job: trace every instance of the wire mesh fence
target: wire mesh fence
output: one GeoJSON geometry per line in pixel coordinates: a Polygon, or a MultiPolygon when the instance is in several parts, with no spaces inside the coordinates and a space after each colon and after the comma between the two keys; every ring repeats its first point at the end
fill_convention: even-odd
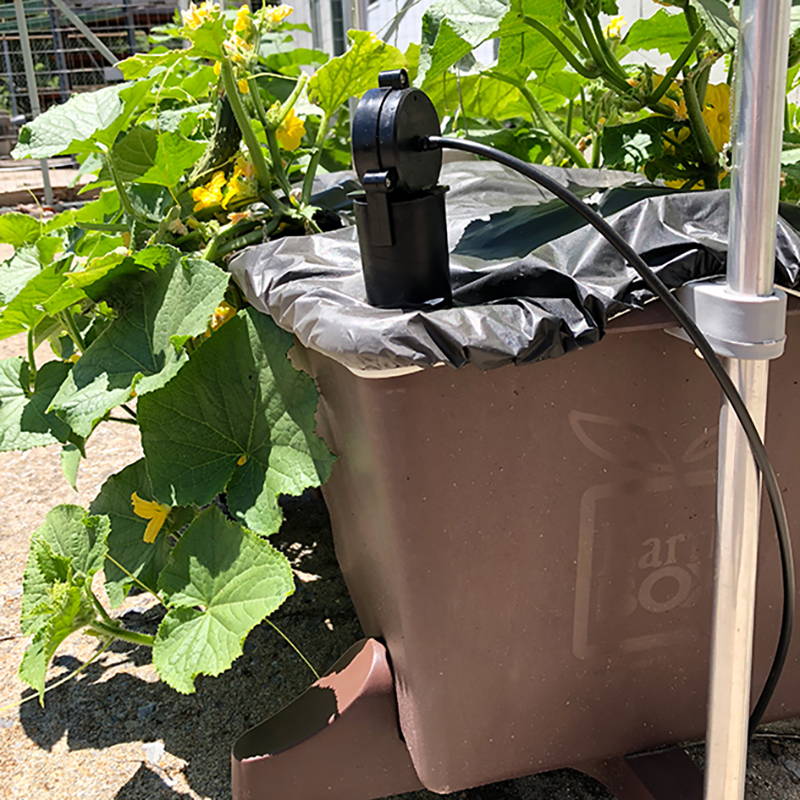
{"type": "MultiPolygon", "coordinates": [[[[119,72],[112,66],[97,44],[98,39],[117,60],[148,49],[148,34],[151,29],[170,21],[174,14],[177,0],[63,0],[59,3],[48,0],[24,0],[23,6],[41,111],[56,103],[62,102],[77,92],[93,90],[122,79],[119,72]],[[65,5],[97,38],[93,42],[58,5],[65,5]]],[[[0,157],[8,155],[13,146],[19,126],[32,116],[33,112],[24,62],[24,41],[15,12],[15,4],[9,0],[0,0],[0,157]]]]}

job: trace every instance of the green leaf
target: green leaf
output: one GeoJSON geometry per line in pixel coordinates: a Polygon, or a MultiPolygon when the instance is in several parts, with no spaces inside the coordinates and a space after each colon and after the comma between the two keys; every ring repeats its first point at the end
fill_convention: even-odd
{"type": "Polygon", "coordinates": [[[87,436],[108,411],[131,398],[133,390],[140,396],[161,387],[177,373],[189,356],[175,348],[175,341],[204,333],[214,310],[223,298],[228,282],[228,275],[210,262],[188,256],[179,260],[180,252],[169,247],[173,259],[154,273],[131,276],[119,286],[117,296],[109,301],[119,314],[87,349],[53,400],[51,406],[80,436],[87,436]]]}
{"type": "Polygon", "coordinates": [[[94,92],[78,93],[63,104],[52,106],[21,129],[17,146],[12,152],[13,159],[32,158],[41,159],[64,153],[84,153],[93,149],[91,143],[95,134],[111,125],[123,111],[123,102],[120,98],[120,93],[128,84],[119,84],[106,87],[94,92]]]}
{"type": "Polygon", "coordinates": [[[22,289],[18,292],[0,315],[0,339],[34,328],[47,316],[51,316],[67,308],[85,297],[84,292],[67,284],[65,271],[56,264],[42,270],[32,277],[22,289]]]}
{"type": "Polygon", "coordinates": [[[155,162],[158,143],[158,134],[153,130],[143,126],[136,126],[119,139],[115,144],[111,152],[114,169],[121,180],[127,182],[133,181],[150,169],[155,162]]]}
{"type": "Polygon", "coordinates": [[[79,447],[71,442],[62,446],[61,457],[61,466],[63,475],[73,490],[77,490],[77,475],[80,465],[83,456],[79,447]]]}
{"type": "Polygon", "coordinates": [[[104,566],[110,523],[106,517],[89,515],[84,508],[73,505],[59,505],[49,511],[43,524],[32,534],[28,560],[23,578],[23,595],[21,607],[21,623],[23,632],[30,633],[38,626],[41,615],[40,607],[50,599],[49,589],[59,583],[73,583],[89,581],[104,566]]]}
{"type": "Polygon", "coordinates": [[[636,20],[631,26],[623,41],[624,46],[630,49],[653,49],[676,58],[688,43],[691,37],[684,14],[673,14],[664,9],[660,9],[652,16],[636,20]]]}
{"type": "Polygon", "coordinates": [[[329,474],[332,458],[323,441],[314,434],[317,394],[312,378],[293,368],[286,355],[293,340],[267,317],[249,308],[228,322],[194,353],[188,365],[163,389],[140,398],[137,410],[148,467],[157,499],[170,505],[204,505],[225,488],[230,513],[253,529],[268,534],[278,529],[283,516],[276,499],[281,494],[297,495],[307,487],[320,485],[329,474]]]}
{"type": "Polygon", "coordinates": [[[156,67],[168,67],[174,64],[186,56],[187,51],[178,49],[153,51],[146,53],[138,53],[117,63],[117,68],[121,71],[124,78],[130,80],[146,77],[156,67]]]}
{"type": "MultiPolygon", "coordinates": [[[[144,500],[154,499],[144,459],[140,459],[109,478],[103,485],[98,495],[90,506],[91,513],[106,515],[110,522],[110,532],[108,538],[108,554],[143,584],[155,591],[157,587],[158,577],[165,563],[170,550],[169,537],[166,530],[161,531],[153,543],[144,542],[144,533],[148,521],[135,515],[132,508],[132,493],[136,492],[144,500]]],[[[136,582],[109,560],[104,567],[107,593],[113,606],[119,605],[136,582]]]]}
{"type": "Polygon", "coordinates": [[[635,122],[617,126],[609,126],[604,129],[601,145],[604,166],[637,171],[647,162],[664,154],[664,134],[675,122],[663,116],[652,116],[635,122]]]}
{"type": "Polygon", "coordinates": [[[508,3],[503,0],[438,0],[427,9],[423,18],[423,41],[419,64],[418,81],[425,88],[476,47],[497,33],[501,22],[508,10],[508,3]]]}
{"type": "Polygon", "coordinates": [[[58,583],[49,589],[47,601],[39,607],[40,622],[33,633],[33,638],[23,656],[19,671],[20,678],[28,685],[39,693],[40,704],[44,704],[45,683],[47,668],[59,645],[72,633],[83,627],[93,619],[94,613],[92,602],[83,586],[78,586],[71,583],[58,583]]]}
{"type": "Polygon", "coordinates": [[[380,71],[404,66],[404,55],[396,48],[382,41],[373,32],[352,30],[347,33],[351,45],[347,52],[329,61],[317,70],[310,80],[308,86],[308,94],[310,101],[320,107],[329,116],[351,97],[359,96],[369,89],[377,86],[378,75],[380,71]]]}
{"type": "Polygon", "coordinates": [[[715,40],[720,50],[724,52],[732,52],[737,44],[738,34],[738,27],[733,15],[731,7],[723,0],[689,0],[697,12],[699,17],[715,40]]]}
{"type": "Polygon", "coordinates": [[[39,529],[33,534],[23,581],[21,623],[22,631],[34,636],[24,655],[19,672],[21,678],[38,692],[42,702],[47,667],[58,646],[69,635],[92,621],[95,616],[91,592],[91,578],[103,567],[109,524],[107,518],[89,515],[79,506],[61,505],[52,509],[39,529]]]}
{"type": "Polygon", "coordinates": [[[281,605],[294,589],[292,571],[286,557],[261,538],[223,517],[218,508],[211,507],[200,514],[183,535],[161,574],[159,588],[166,596],[169,609],[158,630],[153,650],[153,664],[163,680],[182,694],[194,692],[194,678],[202,674],[214,676],[223,672],[241,655],[244,641],[252,628],[281,605]]]}
{"type": "Polygon", "coordinates": [[[198,161],[205,151],[206,147],[205,143],[189,140],[178,133],[170,132],[162,132],[158,138],[158,148],[152,166],[143,174],[139,178],[139,182],[155,184],[167,187],[172,187],[176,186],[186,171],[198,161]]]}
{"type": "Polygon", "coordinates": [[[42,224],[36,219],[28,214],[16,212],[11,212],[0,215],[0,242],[6,243],[18,248],[26,244],[32,244],[38,239],[42,232],[42,224]]]}
{"type": "Polygon", "coordinates": [[[67,376],[71,365],[64,362],[54,361],[44,364],[37,373],[34,392],[29,396],[26,392],[28,377],[28,366],[20,356],[0,361],[0,452],[22,451],[41,446],[67,441],[71,433],[69,426],[52,413],[48,413],[47,409],[54,395],[67,376]]]}
{"type": "Polygon", "coordinates": [[[26,245],[18,249],[11,258],[0,267],[0,303],[9,304],[31,279],[41,271],[41,265],[37,248],[31,245],[26,245]]]}

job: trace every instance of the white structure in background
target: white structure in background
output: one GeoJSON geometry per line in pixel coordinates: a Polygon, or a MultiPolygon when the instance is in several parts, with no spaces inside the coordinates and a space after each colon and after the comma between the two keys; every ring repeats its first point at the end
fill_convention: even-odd
{"type": "MultiPolygon", "coordinates": [[[[360,0],[294,0],[295,13],[294,21],[307,23],[312,29],[313,35],[297,35],[303,46],[313,46],[339,55],[344,49],[346,30],[359,26],[353,23],[358,16],[356,5],[360,0]]],[[[366,23],[363,27],[373,31],[403,51],[410,43],[420,41],[422,18],[426,9],[432,4],[433,0],[361,0],[362,8],[366,8],[366,23]]],[[[638,18],[653,15],[660,7],[652,0],[619,0],[619,9],[629,23],[638,18]]],[[[493,53],[492,44],[477,51],[479,60],[491,61],[493,53]]],[[[660,56],[652,62],[660,66],[665,59],[660,56]]]]}

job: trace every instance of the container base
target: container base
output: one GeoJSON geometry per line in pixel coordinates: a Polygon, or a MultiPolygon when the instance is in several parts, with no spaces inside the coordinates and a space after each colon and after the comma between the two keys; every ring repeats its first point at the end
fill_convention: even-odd
{"type": "Polygon", "coordinates": [[[366,800],[423,788],[416,775],[407,749],[400,736],[393,679],[384,646],[374,639],[365,639],[353,645],[325,675],[288,706],[242,735],[235,743],[232,755],[232,800],[366,800]]]}

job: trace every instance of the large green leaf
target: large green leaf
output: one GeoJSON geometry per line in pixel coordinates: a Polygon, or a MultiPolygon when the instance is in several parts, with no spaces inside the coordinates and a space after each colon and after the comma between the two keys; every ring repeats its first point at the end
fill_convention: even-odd
{"type": "Polygon", "coordinates": [[[83,291],[68,285],[65,271],[58,265],[51,265],[34,275],[14,297],[0,315],[0,339],[34,328],[46,317],[62,311],[86,296],[83,291]]]}
{"type": "Polygon", "coordinates": [[[497,34],[501,23],[509,8],[507,0],[438,0],[427,9],[423,18],[423,44],[420,56],[418,82],[425,88],[478,45],[497,34]]]}
{"type": "Polygon", "coordinates": [[[116,606],[123,600],[132,586],[137,585],[130,575],[149,588],[156,591],[159,574],[165,563],[170,549],[168,536],[165,531],[159,533],[153,543],[144,542],[144,533],[147,521],[132,512],[132,495],[135,491],[143,500],[153,500],[153,495],[144,460],[140,459],[109,478],[102,487],[100,492],[90,506],[91,513],[106,515],[110,521],[110,532],[108,538],[108,554],[124,568],[125,572],[109,560],[104,569],[106,580],[106,589],[112,604],[116,606]]]}
{"type": "Polygon", "coordinates": [[[276,498],[281,494],[300,494],[306,487],[318,485],[326,479],[333,459],[324,444],[314,433],[317,393],[312,378],[294,368],[286,357],[293,338],[278,328],[269,318],[249,308],[224,325],[193,355],[188,365],[164,388],[139,399],[138,413],[143,445],[156,499],[171,505],[204,505],[225,488],[228,506],[233,515],[255,530],[269,534],[278,528],[283,517],[276,498]]]}
{"type": "Polygon", "coordinates": [[[689,42],[691,35],[684,14],[671,14],[664,9],[660,9],[652,16],[636,20],[631,26],[624,39],[623,45],[631,50],[642,49],[652,49],[676,58],[689,42]]]}
{"type": "Polygon", "coordinates": [[[152,164],[148,170],[139,177],[139,182],[155,184],[167,187],[172,187],[176,186],[186,171],[198,161],[205,151],[206,147],[205,143],[190,140],[178,133],[166,131],[160,134],[156,153],[152,164]]]}
{"type": "Polygon", "coordinates": [[[200,514],[183,535],[162,571],[159,584],[169,609],[159,628],[153,649],[153,662],[161,678],[178,691],[188,693],[194,691],[194,678],[202,674],[214,676],[226,670],[241,655],[244,641],[252,628],[281,605],[294,589],[292,571],[286,557],[257,535],[224,518],[218,508],[212,506],[200,514]]]}
{"type": "Polygon", "coordinates": [[[153,130],[143,126],[135,126],[117,141],[112,150],[112,157],[115,171],[120,179],[127,182],[135,180],[149,169],[154,164],[158,145],[158,134],[153,130]]]}
{"type": "Polygon", "coordinates": [[[10,212],[0,215],[0,242],[10,244],[16,248],[35,242],[42,233],[42,223],[30,215],[17,212],[10,212]]]}
{"type": "Polygon", "coordinates": [[[161,387],[175,375],[188,357],[180,347],[186,339],[203,333],[215,308],[223,298],[228,281],[228,275],[210,262],[188,256],[179,259],[178,251],[173,250],[173,260],[155,272],[131,276],[119,286],[115,297],[109,301],[119,315],[87,349],[50,405],[79,435],[86,436],[107,412],[130,399],[134,390],[140,396],[161,387]]]}
{"type": "Polygon", "coordinates": [[[601,142],[603,162],[606,167],[618,168],[637,172],[647,162],[662,155],[664,151],[664,134],[675,122],[664,116],[651,116],[634,122],[605,128],[601,142]]]}
{"type": "Polygon", "coordinates": [[[110,147],[119,133],[128,123],[141,102],[150,91],[153,78],[132,83],[123,83],[106,87],[93,92],[78,93],[62,104],[53,106],[21,128],[18,144],[12,152],[13,158],[46,158],[60,154],[86,154],[96,149],[98,143],[110,147]]]}
{"type": "Polygon", "coordinates": [[[65,103],[51,107],[21,129],[18,143],[11,156],[15,158],[45,158],[67,152],[77,153],[86,152],[92,149],[90,142],[97,132],[111,125],[122,112],[123,105],[119,92],[129,84],[119,84],[106,87],[95,92],[76,94],[65,103]]]}
{"type": "Polygon", "coordinates": [[[54,414],[46,412],[50,402],[69,372],[71,364],[55,361],[44,364],[37,373],[34,392],[28,396],[26,389],[28,378],[28,367],[20,356],[0,361],[0,452],[23,451],[34,447],[66,442],[72,434],[68,425],[54,414]]]}
{"type": "Polygon", "coordinates": [[[732,52],[736,45],[738,36],[738,27],[733,14],[731,6],[723,0],[690,0],[691,4],[696,10],[700,18],[705,24],[708,30],[715,40],[719,48],[724,52],[732,52]]]}
{"type": "Polygon", "coordinates": [[[38,249],[32,245],[26,245],[16,250],[13,256],[0,267],[0,304],[8,304],[42,268],[38,249]]]}
{"type": "Polygon", "coordinates": [[[369,89],[377,86],[378,76],[380,71],[404,66],[404,56],[398,49],[382,41],[373,32],[352,30],[348,32],[351,47],[342,55],[332,59],[318,69],[308,83],[308,94],[310,101],[318,106],[327,114],[331,114],[351,97],[359,96],[369,89]]]}
{"type": "Polygon", "coordinates": [[[24,655],[19,676],[43,697],[47,665],[59,644],[70,634],[91,621],[95,615],[91,591],[91,579],[103,566],[110,523],[106,517],[91,516],[78,506],[62,505],[51,509],[41,527],[32,535],[28,559],[23,579],[23,593],[21,613],[21,625],[23,632],[33,635],[33,640],[24,655]]]}
{"type": "Polygon", "coordinates": [[[163,48],[146,53],[138,53],[117,63],[117,67],[122,73],[123,77],[127,80],[132,80],[145,77],[156,67],[167,67],[171,66],[185,57],[187,51],[178,49],[167,50],[163,48]]]}

